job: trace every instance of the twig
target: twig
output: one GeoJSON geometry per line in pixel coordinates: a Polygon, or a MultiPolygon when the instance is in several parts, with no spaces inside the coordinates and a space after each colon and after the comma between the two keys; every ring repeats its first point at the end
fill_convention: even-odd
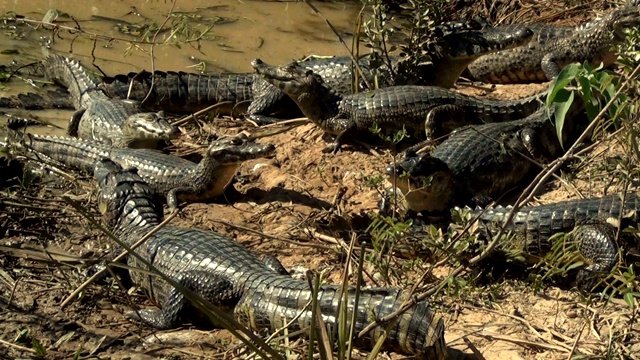
{"type": "Polygon", "coordinates": [[[247,227],[240,225],[234,224],[224,220],[218,219],[210,219],[210,221],[220,223],[233,228],[244,231],[253,233],[262,237],[269,238],[275,240],[300,246],[312,247],[325,250],[335,250],[335,248],[330,246],[321,245],[297,241],[276,236],[272,235],[247,227]]]}
{"type": "Polygon", "coordinates": [[[207,107],[201,110],[194,113],[181,118],[172,123],[172,125],[177,126],[183,125],[184,124],[196,118],[201,115],[209,112],[219,107],[232,104],[232,102],[230,101],[223,101],[225,102],[220,102],[213,105],[207,107]]]}
{"type": "Polygon", "coordinates": [[[12,347],[18,349],[18,350],[27,352],[35,354],[37,351],[33,349],[24,347],[19,345],[8,342],[4,340],[0,339],[0,343],[1,343],[9,347],[12,347]]]}
{"type": "Polygon", "coordinates": [[[570,350],[570,352],[567,357],[567,360],[570,360],[573,356],[577,347],[578,342],[587,324],[587,322],[584,322],[583,325],[578,333],[578,334],[575,339],[572,347],[570,350]]]}
{"type": "MultiPolygon", "coordinates": [[[[94,39],[98,39],[108,41],[118,41],[127,42],[132,44],[143,45],[147,44],[156,45],[160,45],[163,43],[155,43],[148,41],[143,40],[129,39],[119,37],[109,36],[90,32],[78,28],[66,26],[58,24],[50,24],[48,23],[46,24],[52,27],[52,31],[57,32],[60,30],[65,30],[72,34],[83,34],[88,36],[94,39]]],[[[22,22],[30,24],[43,24],[42,20],[36,20],[25,18],[16,19],[17,22],[22,22]]],[[[187,39],[184,43],[190,43],[199,41],[201,39],[195,39],[191,40],[187,39]]]]}
{"type": "Polygon", "coordinates": [[[327,18],[314,6],[313,6],[309,0],[304,0],[304,3],[308,5],[314,12],[314,13],[322,18],[338,38],[341,44],[346,48],[347,52],[351,58],[355,67],[360,75],[360,76],[365,83],[368,89],[372,89],[371,85],[366,77],[359,64],[359,61],[354,56],[351,49],[350,50],[348,46],[338,32],[327,18]]]}
{"type": "Polygon", "coordinates": [[[486,359],[482,354],[476,347],[468,338],[467,336],[464,336],[463,339],[464,342],[468,347],[474,354],[476,356],[477,360],[486,360],[486,359]]]}
{"type": "Polygon", "coordinates": [[[562,347],[550,344],[534,342],[522,339],[502,335],[494,334],[496,335],[490,334],[478,334],[488,338],[510,342],[521,345],[536,348],[540,348],[549,350],[553,350],[566,353],[570,351],[562,347]]]}
{"type": "MultiPolygon", "coordinates": [[[[73,301],[85,288],[98,279],[107,271],[107,267],[101,269],[83,283],[74,291],[60,304],[60,308],[63,309],[73,301]]],[[[154,234],[163,227],[171,221],[174,217],[178,215],[178,212],[173,212],[168,216],[159,224],[151,230],[146,234],[139,240],[131,246],[131,249],[135,249],[147,240],[154,234]]],[[[128,251],[124,251],[112,260],[112,262],[118,262],[128,255],[128,251]]]]}
{"type": "MultiPolygon", "coordinates": [[[[147,101],[151,94],[153,90],[155,83],[155,75],[154,77],[155,69],[155,65],[154,50],[157,37],[160,32],[171,17],[176,6],[177,0],[174,0],[168,14],[163,23],[159,26],[157,30],[154,34],[150,48],[151,70],[151,83],[148,91],[144,99],[139,103],[143,104],[147,101]]],[[[130,84],[130,87],[129,91],[131,91],[133,84],[133,80],[130,84]]],[[[126,97],[128,98],[129,93],[126,97]]]]}

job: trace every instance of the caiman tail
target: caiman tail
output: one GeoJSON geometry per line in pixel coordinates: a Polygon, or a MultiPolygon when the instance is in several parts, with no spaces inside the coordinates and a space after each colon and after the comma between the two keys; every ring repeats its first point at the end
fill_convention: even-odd
{"type": "MultiPolygon", "coordinates": [[[[255,331],[267,330],[270,334],[288,325],[288,332],[303,330],[308,334],[310,328],[312,315],[311,306],[305,307],[312,300],[312,293],[307,282],[290,279],[285,283],[269,286],[269,282],[255,281],[260,287],[260,291],[263,295],[259,299],[251,291],[247,292],[235,309],[235,315],[241,323],[255,331]]],[[[402,314],[390,328],[382,350],[414,355],[424,359],[445,359],[447,352],[444,337],[444,322],[440,315],[434,313],[423,300],[402,314]]],[[[356,288],[348,287],[348,302],[341,306],[347,306],[347,330],[351,325],[352,314],[356,310],[354,333],[356,335],[372,322],[377,321],[399,309],[404,301],[404,294],[397,289],[381,288],[364,288],[360,290],[357,307],[354,303],[356,288]]],[[[337,328],[342,287],[333,285],[320,286],[318,297],[318,306],[322,314],[322,323],[328,325],[330,331],[337,328]]],[[[362,337],[354,340],[357,347],[372,349],[389,324],[382,323],[362,337]]]]}
{"type": "Polygon", "coordinates": [[[80,109],[87,108],[92,99],[101,98],[107,99],[106,95],[98,88],[98,83],[88,75],[80,63],[76,60],[70,59],[58,54],[49,54],[43,61],[43,71],[45,76],[49,79],[57,82],[67,87],[73,101],[76,109],[80,109]]]}
{"type": "Polygon", "coordinates": [[[47,160],[52,160],[65,165],[84,172],[91,173],[94,169],[96,163],[100,158],[109,156],[109,148],[99,143],[69,137],[57,136],[48,136],[26,133],[24,134],[12,131],[11,139],[10,143],[19,149],[31,153],[37,157],[41,157],[47,160]]]}

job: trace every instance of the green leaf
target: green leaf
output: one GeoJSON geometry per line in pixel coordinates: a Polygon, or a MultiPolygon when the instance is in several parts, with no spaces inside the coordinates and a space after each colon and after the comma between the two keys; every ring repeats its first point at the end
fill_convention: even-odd
{"type": "Polygon", "coordinates": [[[581,261],[577,261],[569,265],[566,269],[568,271],[575,269],[580,268],[585,266],[585,263],[581,261]]]}
{"type": "Polygon", "coordinates": [[[555,100],[558,95],[558,92],[563,89],[573,80],[574,80],[581,69],[580,64],[575,63],[569,65],[562,69],[557,77],[550,85],[549,94],[546,101],[547,103],[547,107],[551,107],[551,105],[555,100]]]}
{"type": "Polygon", "coordinates": [[[53,23],[60,15],[57,9],[49,9],[45,14],[42,20],[43,23],[53,23]]]}
{"type": "Polygon", "coordinates": [[[33,348],[39,356],[43,357],[46,355],[46,351],[44,347],[42,345],[37,339],[33,338],[32,341],[32,346],[33,348]]]}
{"type": "Polygon", "coordinates": [[[636,292],[628,292],[624,294],[624,299],[627,304],[632,308],[635,306],[635,302],[634,298],[640,298],[640,293],[636,292]]]}
{"type": "Polygon", "coordinates": [[[552,105],[554,110],[556,130],[559,142],[563,147],[563,128],[566,115],[572,104],[574,99],[574,92],[563,89],[559,89],[556,93],[556,99],[552,105]]]}

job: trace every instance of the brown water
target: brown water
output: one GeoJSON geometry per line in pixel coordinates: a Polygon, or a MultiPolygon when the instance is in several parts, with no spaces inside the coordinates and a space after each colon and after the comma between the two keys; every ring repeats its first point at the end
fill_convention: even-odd
{"type": "MultiPolygon", "coordinates": [[[[49,9],[56,8],[61,15],[55,22],[58,26],[82,29],[80,34],[63,29],[58,32],[53,46],[54,50],[78,59],[89,68],[96,66],[109,75],[152,69],[197,72],[251,72],[250,60],[260,58],[269,63],[282,64],[311,54],[328,55],[346,55],[348,50],[344,47],[322,17],[316,14],[306,3],[220,0],[216,1],[179,0],[175,2],[122,0],[112,1],[90,0],[86,1],[0,0],[0,14],[12,11],[34,21],[40,21],[49,9]],[[119,30],[124,24],[133,28],[154,23],[166,29],[158,34],[153,47],[153,63],[150,44],[138,42],[142,37],[125,34],[119,30]],[[181,35],[176,40],[171,35],[185,17],[190,17],[190,34],[206,32],[199,42],[184,43],[185,37],[181,35]]],[[[0,54],[0,63],[7,64],[16,59],[40,60],[42,56],[38,38],[52,33],[43,29],[35,29],[38,23],[32,22],[27,26],[20,26],[14,31],[10,28],[0,32],[0,51],[17,50],[21,54],[0,54]],[[25,38],[17,41],[11,33],[18,33],[25,38]]],[[[353,28],[361,7],[360,2],[338,3],[312,3],[334,26],[347,44],[351,44],[353,28]]],[[[31,86],[18,79],[0,88],[0,97],[29,90],[31,86]]],[[[70,113],[45,111],[33,114],[65,127],[70,113]]],[[[61,133],[61,130],[46,128],[35,132],[61,133]]],[[[152,42],[154,32],[150,32],[147,42],[152,42]]],[[[184,30],[175,33],[184,34],[184,30]]]]}

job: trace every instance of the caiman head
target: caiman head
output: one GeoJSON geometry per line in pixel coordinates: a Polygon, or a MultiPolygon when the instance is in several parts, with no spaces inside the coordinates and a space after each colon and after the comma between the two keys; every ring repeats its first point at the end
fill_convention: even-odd
{"type": "Polygon", "coordinates": [[[139,113],[129,116],[123,125],[123,132],[127,138],[132,139],[130,140],[140,146],[129,146],[131,147],[147,147],[154,148],[154,144],[162,140],[169,140],[177,138],[180,134],[180,131],[166,120],[164,111],[155,112],[139,113]]]}
{"type": "Polygon", "coordinates": [[[265,63],[259,59],[254,59],[251,64],[257,74],[261,75],[264,79],[294,99],[301,97],[319,87],[324,83],[321,77],[312,71],[301,66],[294,62],[284,66],[272,66],[265,63]]]}
{"type": "Polygon", "coordinates": [[[618,41],[623,41],[626,35],[624,30],[640,25],[640,7],[636,5],[637,6],[627,6],[618,8],[603,16],[602,21],[609,24],[609,30],[613,32],[614,39],[618,41]]]}
{"type": "Polygon", "coordinates": [[[424,211],[442,211],[447,210],[453,200],[455,183],[452,175],[446,163],[427,154],[408,153],[401,161],[390,164],[385,171],[388,181],[403,193],[406,208],[417,212],[424,211]]]}
{"type": "MultiPolygon", "coordinates": [[[[251,140],[244,134],[240,134],[236,136],[220,138],[212,142],[207,151],[206,155],[198,166],[204,168],[200,172],[207,180],[194,179],[195,182],[199,182],[206,183],[206,189],[199,195],[203,198],[212,198],[222,195],[224,191],[234,178],[241,163],[247,160],[263,157],[271,155],[275,152],[275,146],[271,144],[260,144],[251,140]]],[[[200,200],[187,195],[182,195],[179,197],[185,201],[200,200]]]]}
{"type": "Polygon", "coordinates": [[[478,20],[473,20],[462,25],[452,26],[451,23],[456,24],[459,22],[452,22],[445,28],[436,28],[436,40],[430,44],[430,51],[449,59],[459,60],[468,59],[472,61],[483,55],[498,51],[510,49],[526,44],[532,39],[534,35],[533,31],[524,26],[515,30],[514,29],[504,30],[492,27],[485,23],[482,23],[478,20]]]}
{"type": "Polygon", "coordinates": [[[220,138],[214,141],[209,147],[207,153],[210,157],[214,159],[219,163],[226,165],[238,164],[247,160],[270,156],[275,152],[275,146],[271,144],[263,144],[257,143],[251,140],[243,133],[236,136],[220,138]]]}
{"type": "Polygon", "coordinates": [[[338,100],[342,97],[327,85],[326,85],[320,75],[293,62],[288,65],[279,67],[268,65],[259,59],[256,59],[251,63],[257,74],[261,75],[267,82],[275,86],[290,97],[299,107],[306,117],[327,131],[324,127],[324,121],[329,118],[336,115],[338,111],[338,100]]]}
{"type": "Polygon", "coordinates": [[[125,169],[108,158],[103,158],[96,163],[94,170],[94,175],[97,179],[100,191],[99,200],[99,208],[106,226],[118,233],[118,229],[126,231],[130,227],[144,228],[158,224],[163,215],[162,203],[158,196],[140,176],[135,168],[125,169]]]}
{"type": "Polygon", "coordinates": [[[430,55],[432,64],[428,66],[422,66],[421,76],[431,85],[448,88],[452,87],[469,64],[480,57],[484,55],[503,50],[511,49],[528,43],[533,37],[533,31],[525,27],[515,30],[505,30],[491,27],[476,20],[468,22],[452,22],[446,23],[436,28],[435,39],[426,45],[427,51],[430,55]]]}

